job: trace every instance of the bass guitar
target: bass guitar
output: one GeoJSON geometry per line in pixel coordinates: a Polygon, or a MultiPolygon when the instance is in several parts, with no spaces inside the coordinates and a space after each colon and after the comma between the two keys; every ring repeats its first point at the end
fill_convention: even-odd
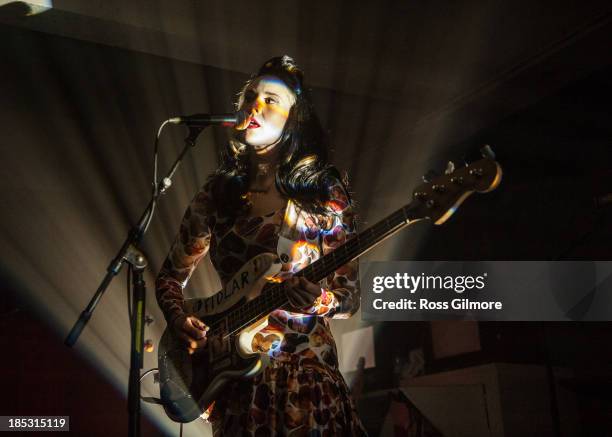
{"type": "MultiPolygon", "coordinates": [[[[206,347],[190,355],[182,342],[167,327],[163,334],[158,351],[161,402],[167,415],[176,422],[188,423],[200,417],[222,393],[228,382],[236,378],[250,378],[262,371],[269,360],[268,354],[259,351],[257,333],[267,325],[267,315],[276,309],[288,307],[288,299],[276,275],[282,269],[276,254],[261,254],[246,263],[225,288],[209,298],[186,299],[184,303],[185,312],[196,316],[210,327],[206,347]],[[235,289],[242,286],[249,289],[236,293],[235,289]]],[[[502,170],[489,147],[485,146],[481,151],[482,159],[457,169],[451,163],[444,174],[426,181],[414,190],[411,202],[349,240],[343,245],[299,271],[296,275],[305,277],[316,284],[348,262],[360,256],[399,230],[420,220],[428,219],[437,225],[443,224],[458,208],[467,197],[475,192],[483,193],[495,189],[501,181],[502,170]]]]}

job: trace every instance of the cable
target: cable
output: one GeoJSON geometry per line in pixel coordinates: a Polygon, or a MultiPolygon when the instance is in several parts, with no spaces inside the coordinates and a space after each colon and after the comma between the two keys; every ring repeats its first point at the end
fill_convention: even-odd
{"type": "Polygon", "coordinates": [[[142,382],[143,379],[151,373],[154,372],[159,372],[159,369],[157,368],[152,368],[142,374],[140,378],[140,382],[142,382]]]}
{"type": "MultiPolygon", "coordinates": [[[[139,230],[140,234],[138,238],[145,234],[152,220],[157,202],[157,198],[159,194],[158,189],[158,184],[157,180],[158,174],[158,161],[159,139],[164,128],[171,120],[166,120],[159,127],[154,143],[154,165],[152,189],[152,198],[151,205],[144,223],[143,229],[139,230]]],[[[131,294],[131,280],[132,266],[129,264],[127,275],[127,292],[128,312],[130,327],[133,331],[132,314],[133,312],[131,294]]]]}
{"type": "MultiPolygon", "coordinates": [[[[147,230],[151,222],[156,205],[159,194],[158,173],[158,160],[159,140],[162,132],[164,128],[171,120],[165,120],[160,126],[157,133],[154,144],[154,167],[152,187],[152,201],[151,206],[146,222],[142,231],[142,234],[146,233],[147,230]]],[[[166,188],[164,184],[164,189],[166,188]]]]}
{"type": "MultiPolygon", "coordinates": [[[[145,402],[154,404],[159,405],[164,405],[161,399],[160,398],[150,397],[146,397],[142,395],[142,393],[139,394],[141,400],[145,402]]],[[[142,374],[139,379],[140,383],[147,376],[152,373],[155,372],[159,373],[159,369],[157,368],[152,368],[142,374]]],[[[141,389],[142,391],[142,386],[141,389]]]]}

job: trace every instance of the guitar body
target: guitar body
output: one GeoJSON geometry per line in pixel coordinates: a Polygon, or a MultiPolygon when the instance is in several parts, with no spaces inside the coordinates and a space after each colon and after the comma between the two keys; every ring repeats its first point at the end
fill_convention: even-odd
{"type": "Polygon", "coordinates": [[[261,294],[271,280],[280,269],[280,264],[275,263],[276,254],[260,254],[248,262],[221,291],[208,298],[187,299],[184,303],[184,311],[197,317],[208,326],[215,326],[207,334],[207,345],[190,356],[184,342],[176,337],[167,326],[159,343],[158,360],[160,380],[160,393],[166,413],[173,421],[185,423],[190,422],[200,417],[221,394],[227,383],[237,378],[250,378],[263,370],[269,361],[266,351],[261,345],[259,332],[267,326],[267,318],[255,322],[236,333],[230,332],[228,315],[249,301],[261,294]]]}

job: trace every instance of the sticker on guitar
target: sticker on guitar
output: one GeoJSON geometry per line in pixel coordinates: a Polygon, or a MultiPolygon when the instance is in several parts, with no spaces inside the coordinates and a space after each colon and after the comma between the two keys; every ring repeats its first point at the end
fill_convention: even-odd
{"type": "Polygon", "coordinates": [[[227,310],[243,298],[250,300],[256,296],[258,291],[273,277],[281,270],[282,265],[275,254],[263,253],[249,260],[227,283],[224,289],[209,297],[204,299],[198,299],[192,302],[195,306],[186,309],[191,313],[198,315],[208,315],[217,314],[227,310]]]}

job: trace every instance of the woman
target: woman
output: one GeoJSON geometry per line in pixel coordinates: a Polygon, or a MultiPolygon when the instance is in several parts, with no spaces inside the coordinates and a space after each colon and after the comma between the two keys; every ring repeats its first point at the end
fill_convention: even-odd
{"type": "Polygon", "coordinates": [[[348,389],[339,371],[335,345],[327,318],[348,318],[360,307],[356,260],[347,264],[318,284],[291,275],[343,243],[355,233],[351,201],[336,169],[327,163],[327,145],[324,134],[303,84],[303,75],[291,58],[284,56],[271,59],[249,80],[239,95],[238,108],[249,114],[246,129],[238,131],[224,153],[220,167],[192,201],[184,216],[179,234],[157,278],[157,299],[171,329],[185,344],[190,353],[205,346],[207,327],[195,317],[182,311],[183,289],[200,259],[210,250],[211,259],[224,285],[251,258],[262,253],[277,253],[282,264],[281,276],[292,310],[277,309],[268,316],[268,325],[256,336],[258,350],[269,353],[270,365],[253,379],[235,381],[215,404],[210,416],[216,435],[365,435],[349,396],[348,389]]]}

